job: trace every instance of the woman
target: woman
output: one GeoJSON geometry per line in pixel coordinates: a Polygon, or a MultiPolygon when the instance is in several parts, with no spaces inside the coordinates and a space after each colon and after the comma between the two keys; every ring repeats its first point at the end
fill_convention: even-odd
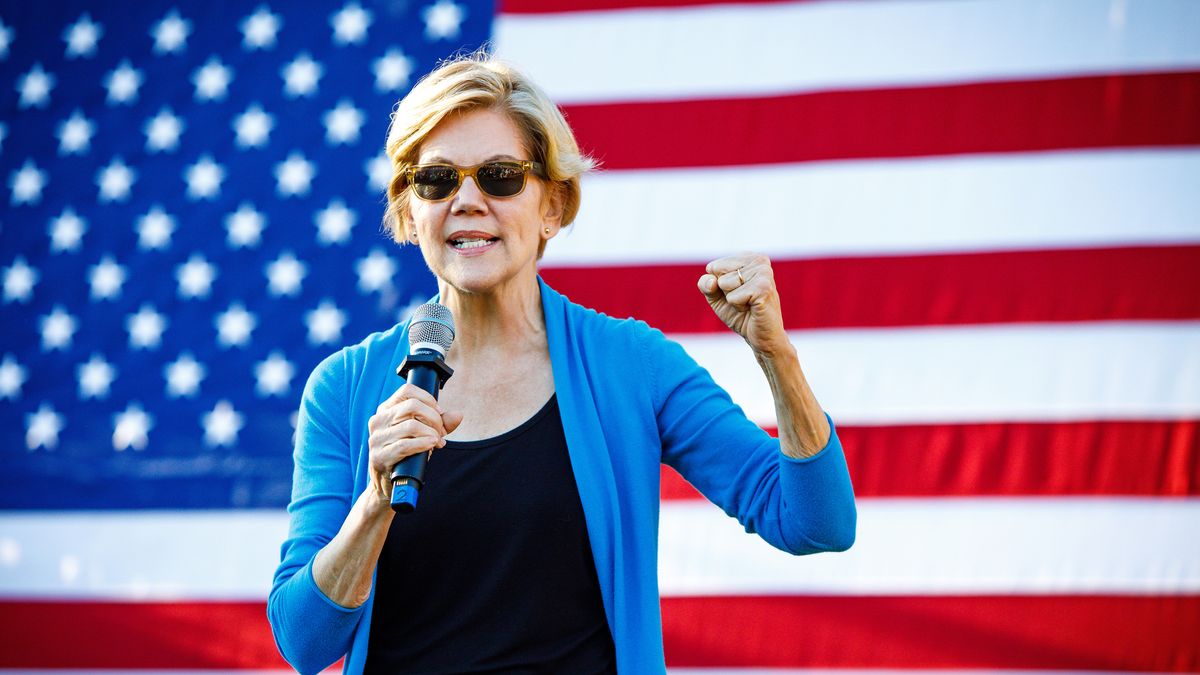
{"type": "Polygon", "coordinates": [[[406,325],[375,335],[326,359],[313,372],[303,394],[296,445],[291,528],[267,607],[280,652],[301,672],[316,672],[346,654],[346,672],[662,672],[664,668],[656,570],[660,462],[669,463],[709,498],[776,547],[799,554],[848,548],[854,537],[856,507],[836,433],[809,388],[785,332],[769,260],[758,255],[730,256],[709,263],[697,283],[712,308],[753,349],[774,393],[780,437],[772,439],[748,419],[679,346],[639,321],[617,321],[574,304],[542,283],[535,268],[547,242],[573,221],[580,202],[579,176],[589,168],[561,114],[545,94],[512,68],[480,56],[447,63],[422,80],[396,108],[386,146],[393,168],[387,220],[396,241],[417,244],[438,281],[440,302],[453,312],[458,334],[447,359],[454,372],[437,401],[394,375],[407,353],[406,325]],[[407,455],[432,451],[419,507],[412,515],[395,516],[389,507],[391,467],[407,455]]]}

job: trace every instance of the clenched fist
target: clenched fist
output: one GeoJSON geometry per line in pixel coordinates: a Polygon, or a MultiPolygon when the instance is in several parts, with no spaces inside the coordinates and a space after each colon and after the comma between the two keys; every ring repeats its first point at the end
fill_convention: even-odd
{"type": "Polygon", "coordinates": [[[741,335],[757,354],[772,355],[790,346],[782,318],[779,297],[770,260],[762,254],[744,254],[721,258],[708,263],[705,274],[700,277],[697,285],[718,317],[731,329],[741,335]]]}

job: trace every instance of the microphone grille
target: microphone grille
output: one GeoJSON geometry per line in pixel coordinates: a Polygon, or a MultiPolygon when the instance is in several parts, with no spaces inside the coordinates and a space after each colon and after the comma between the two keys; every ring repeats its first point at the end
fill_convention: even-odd
{"type": "Polygon", "coordinates": [[[449,350],[455,336],[453,316],[449,309],[437,303],[426,303],[416,309],[410,324],[408,336],[411,348],[420,343],[429,343],[439,346],[443,354],[449,350]]]}

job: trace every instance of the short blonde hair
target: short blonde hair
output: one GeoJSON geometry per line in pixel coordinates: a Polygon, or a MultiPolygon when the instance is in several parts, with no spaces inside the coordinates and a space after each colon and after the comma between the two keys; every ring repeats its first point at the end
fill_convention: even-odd
{"type": "Polygon", "coordinates": [[[580,206],[580,175],[594,167],[594,162],[580,152],[574,136],[561,112],[544,91],[515,68],[481,51],[469,55],[456,57],[442,64],[418,82],[393,110],[386,143],[386,152],[391,164],[384,225],[396,242],[405,243],[413,229],[410,208],[411,195],[404,172],[417,161],[421,144],[446,117],[481,109],[492,109],[506,115],[519,130],[531,160],[542,163],[548,186],[546,197],[561,199],[561,226],[572,223],[580,206]]]}

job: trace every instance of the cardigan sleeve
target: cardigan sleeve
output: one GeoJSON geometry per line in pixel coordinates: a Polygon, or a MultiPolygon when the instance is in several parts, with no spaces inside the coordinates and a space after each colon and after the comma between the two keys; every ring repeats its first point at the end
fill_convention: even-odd
{"type": "Polygon", "coordinates": [[[723,389],[679,345],[651,328],[643,339],[662,448],[662,461],[675,469],[702,494],[740,522],[748,532],[757,533],[774,547],[796,554],[847,550],[855,540],[856,510],[851,482],[842,448],[832,421],[830,441],[816,456],[797,460],[782,453],[779,442],[750,420],[723,389]]]}
{"type": "Polygon", "coordinates": [[[329,542],[341,527],[353,503],[353,482],[349,450],[346,355],[344,350],[328,357],[316,367],[306,383],[298,416],[294,455],[293,491],[288,509],[290,516],[289,535],[281,548],[281,562],[276,571],[266,610],[280,654],[300,673],[316,673],[333,663],[349,649],[364,608],[347,608],[337,605],[318,588],[312,574],[313,561],[317,552],[329,542]]]}

